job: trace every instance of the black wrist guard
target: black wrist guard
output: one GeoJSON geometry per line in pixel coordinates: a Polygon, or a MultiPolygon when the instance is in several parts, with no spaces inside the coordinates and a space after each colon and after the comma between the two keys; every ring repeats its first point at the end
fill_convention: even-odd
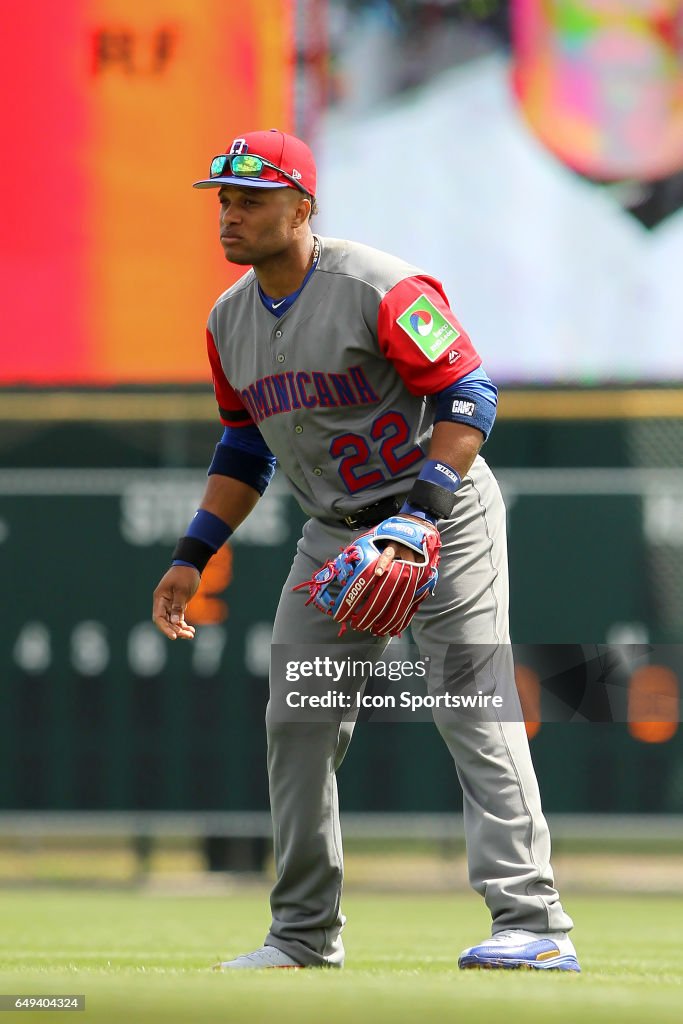
{"type": "Polygon", "coordinates": [[[451,516],[456,500],[455,494],[445,487],[417,478],[406,498],[409,503],[423,509],[427,512],[435,515],[437,519],[446,519],[451,516]]]}
{"type": "Polygon", "coordinates": [[[189,563],[197,569],[201,574],[212,556],[215,554],[215,549],[208,544],[194,537],[184,536],[178,540],[172,556],[172,565],[179,561],[189,563]]]}

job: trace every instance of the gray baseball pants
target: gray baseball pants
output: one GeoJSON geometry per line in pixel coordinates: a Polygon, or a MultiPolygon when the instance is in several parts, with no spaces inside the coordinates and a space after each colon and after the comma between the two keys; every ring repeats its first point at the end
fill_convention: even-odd
{"type": "MultiPolygon", "coordinates": [[[[304,965],[342,966],[344,955],[341,933],[345,920],[341,910],[343,859],[335,772],[349,747],[354,723],[348,719],[317,721],[286,720],[272,711],[292,685],[281,672],[271,672],[271,699],[267,710],[268,766],[277,880],[271,894],[272,924],[265,942],[281,949],[304,965]]],[[[493,919],[493,933],[511,927],[540,932],[569,930],[573,923],[561,906],[550,864],[550,839],[523,723],[488,714],[488,722],[471,715],[436,709],[434,720],[452,755],[464,796],[464,816],[470,884],[485,900],[493,919]]],[[[437,667],[449,645],[463,645],[472,650],[490,650],[494,644],[502,655],[482,665],[482,674],[507,672],[507,684],[514,688],[508,624],[508,579],[504,504],[496,480],[483,459],[478,457],[458,492],[452,519],[440,523],[442,542],[439,582],[434,595],[423,603],[411,627],[422,656],[429,656],[437,667]]],[[[305,525],[289,577],[284,586],[274,625],[273,644],[339,645],[344,657],[379,658],[387,641],[349,630],[337,640],[339,625],[310,606],[304,609],[304,595],[291,593],[294,585],[310,578],[320,565],[353,539],[353,531],[310,519],[305,525]]]]}

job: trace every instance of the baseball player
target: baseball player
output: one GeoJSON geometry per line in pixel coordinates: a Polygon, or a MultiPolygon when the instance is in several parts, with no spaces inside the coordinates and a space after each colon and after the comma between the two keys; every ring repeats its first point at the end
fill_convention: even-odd
{"type": "MultiPolygon", "coordinates": [[[[437,279],[393,256],[353,242],[314,235],[310,224],[316,209],[316,168],[312,153],[301,140],[275,129],[244,133],[211,162],[210,175],[194,187],[218,190],[220,242],[227,260],[250,269],[216,301],[208,320],[207,346],[223,433],[210,465],[205,496],[154,595],[153,621],[169,639],[191,639],[195,632],[184,616],[207,562],[257,504],[278,464],[308,518],[279,601],[272,644],[338,645],[348,658],[379,659],[389,640],[410,622],[421,654],[445,672],[444,651],[460,646],[469,651],[509,650],[505,510],[497,483],[478,451],[495,421],[496,391],[437,279]]],[[[470,882],[485,900],[492,916],[492,937],[462,952],[459,966],[580,970],[568,932],[573,924],[560,903],[549,862],[550,842],[523,723],[435,710],[434,720],[451,753],[462,786],[470,882]]],[[[220,964],[223,969],[343,966],[342,853],[335,773],[348,749],[354,723],[351,715],[310,723],[278,714],[290,685],[273,657],[267,715],[268,765],[277,879],[271,895],[272,925],[262,947],[220,964]]],[[[503,656],[503,671],[512,679],[511,658],[503,656]]]]}

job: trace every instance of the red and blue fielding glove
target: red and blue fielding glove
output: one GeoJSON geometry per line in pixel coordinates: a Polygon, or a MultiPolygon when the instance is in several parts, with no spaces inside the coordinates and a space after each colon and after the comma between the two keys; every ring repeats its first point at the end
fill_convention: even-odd
{"type": "Polygon", "coordinates": [[[440,535],[435,526],[398,515],[390,518],[356,539],[313,575],[311,579],[295,586],[294,591],[307,587],[309,592],[308,604],[313,603],[315,607],[341,624],[340,636],[349,625],[359,631],[367,631],[379,636],[389,635],[398,636],[409,624],[422,601],[434,591],[438,578],[439,551],[441,546],[440,535]],[[380,576],[374,575],[378,560],[386,546],[399,543],[415,551],[419,558],[413,563],[395,557],[380,576]]]}

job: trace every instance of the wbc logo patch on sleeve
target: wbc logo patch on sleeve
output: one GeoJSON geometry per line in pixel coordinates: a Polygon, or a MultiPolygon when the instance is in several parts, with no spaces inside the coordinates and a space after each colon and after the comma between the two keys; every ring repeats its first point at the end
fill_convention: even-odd
{"type": "Polygon", "coordinates": [[[450,323],[424,294],[419,297],[397,318],[397,322],[405,332],[432,363],[448,349],[453,342],[460,336],[460,332],[450,323]]]}

